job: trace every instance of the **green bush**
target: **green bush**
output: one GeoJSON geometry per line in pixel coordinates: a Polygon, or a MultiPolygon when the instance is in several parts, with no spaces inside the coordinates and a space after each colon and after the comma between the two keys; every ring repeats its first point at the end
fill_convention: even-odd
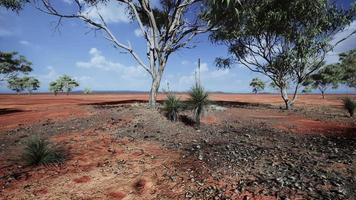
{"type": "Polygon", "coordinates": [[[206,107],[209,103],[209,96],[207,92],[205,91],[203,87],[198,84],[196,84],[196,85],[192,87],[190,92],[189,93],[190,98],[188,100],[188,104],[190,105],[193,110],[195,122],[196,122],[197,126],[200,126],[200,122],[201,116],[204,111],[206,107]]]}
{"type": "Polygon", "coordinates": [[[92,90],[90,88],[86,87],[87,88],[84,88],[83,92],[84,94],[88,94],[92,93],[92,90]]]}
{"type": "Polygon", "coordinates": [[[348,111],[350,115],[351,118],[354,114],[354,112],[356,108],[356,101],[353,101],[351,98],[347,97],[343,99],[343,101],[344,109],[348,111]]]}
{"type": "Polygon", "coordinates": [[[55,147],[47,140],[38,136],[34,136],[27,141],[26,140],[24,151],[22,157],[27,164],[30,165],[38,165],[54,163],[60,163],[64,161],[64,155],[63,151],[56,147],[55,147]]]}
{"type": "Polygon", "coordinates": [[[172,121],[177,121],[178,117],[178,114],[181,108],[182,108],[182,104],[179,98],[172,94],[168,94],[167,97],[167,98],[164,103],[164,109],[167,115],[167,118],[172,121]]]}

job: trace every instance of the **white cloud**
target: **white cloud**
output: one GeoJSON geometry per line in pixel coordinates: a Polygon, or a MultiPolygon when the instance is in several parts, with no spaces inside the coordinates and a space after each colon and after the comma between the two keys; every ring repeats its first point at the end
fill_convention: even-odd
{"type": "Polygon", "coordinates": [[[90,61],[86,62],[84,62],[80,61],[76,63],[76,66],[82,68],[95,68],[100,69],[106,71],[113,71],[119,74],[121,78],[131,80],[131,79],[140,78],[144,78],[147,76],[145,71],[139,66],[126,66],[122,64],[117,62],[113,62],[109,60],[105,57],[102,54],[99,50],[95,48],[91,48],[89,52],[91,56],[91,57],[90,61]]]}
{"type": "Polygon", "coordinates": [[[181,63],[183,65],[191,65],[191,62],[187,60],[182,60],[181,63]]]}
{"type": "MultiPolygon", "coordinates": [[[[214,91],[227,90],[231,91],[236,90],[236,86],[239,81],[235,73],[228,69],[224,70],[212,69],[209,68],[207,63],[203,62],[200,67],[200,80],[202,84],[207,90],[214,91]]],[[[199,77],[199,73],[197,69],[194,70],[187,74],[167,74],[162,82],[164,89],[169,81],[170,85],[170,89],[180,91],[185,91],[189,89],[195,82],[196,76],[199,77]]],[[[193,63],[189,61],[185,61],[188,63],[193,63]]],[[[195,62],[194,65],[198,65],[195,62]]]]}
{"type": "Polygon", "coordinates": [[[37,75],[39,78],[40,79],[44,79],[48,81],[49,80],[51,81],[55,79],[59,76],[57,72],[56,71],[53,66],[48,66],[47,68],[48,72],[47,74],[37,75]]]}
{"type": "Polygon", "coordinates": [[[85,11],[84,12],[89,18],[96,21],[100,21],[100,17],[98,13],[100,13],[104,19],[106,23],[119,23],[121,22],[126,23],[130,22],[130,19],[125,6],[115,1],[110,0],[106,3],[100,3],[95,7],[87,7],[85,11]]]}
{"type": "Polygon", "coordinates": [[[137,28],[139,29],[135,29],[134,32],[134,34],[138,37],[143,37],[143,33],[142,33],[141,29],[137,28]]]}
{"type": "Polygon", "coordinates": [[[8,30],[4,29],[0,27],[0,37],[11,36],[12,34],[12,32],[8,30]]]}
{"type": "Polygon", "coordinates": [[[74,2],[72,0],[61,0],[65,3],[70,5],[74,2]]]}
{"type": "Polygon", "coordinates": [[[25,40],[22,40],[18,42],[20,43],[20,44],[28,46],[26,45],[30,45],[30,42],[25,40]]]}

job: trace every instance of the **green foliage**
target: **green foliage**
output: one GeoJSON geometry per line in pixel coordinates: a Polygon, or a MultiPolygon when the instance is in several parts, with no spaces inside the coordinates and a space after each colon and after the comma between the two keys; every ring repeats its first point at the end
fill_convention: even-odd
{"type": "Polygon", "coordinates": [[[11,78],[10,78],[7,80],[9,89],[11,89],[19,93],[25,90],[26,90],[31,94],[33,90],[37,90],[40,86],[40,84],[39,80],[33,77],[28,77],[26,76],[21,78],[16,76],[11,78]]]}
{"type": "Polygon", "coordinates": [[[350,115],[350,117],[353,117],[355,109],[356,109],[356,101],[353,101],[351,98],[347,97],[343,99],[343,101],[344,109],[348,111],[350,115]]]}
{"type": "Polygon", "coordinates": [[[4,52],[0,51],[0,81],[3,81],[7,79],[12,78],[16,76],[20,73],[22,73],[26,74],[32,71],[31,67],[32,63],[28,61],[27,60],[24,56],[18,55],[18,53],[16,52],[4,52]]]}
{"type": "Polygon", "coordinates": [[[197,84],[194,84],[196,85],[192,87],[189,93],[189,96],[188,103],[191,107],[193,109],[195,121],[197,124],[197,126],[200,126],[200,122],[201,116],[203,113],[206,107],[209,103],[209,96],[208,94],[201,85],[197,84]]]}
{"type": "Polygon", "coordinates": [[[40,83],[39,80],[33,77],[23,77],[23,83],[24,89],[26,89],[29,93],[30,94],[35,90],[36,90],[40,87],[40,83]]]}
{"type": "Polygon", "coordinates": [[[302,93],[306,94],[307,93],[311,93],[312,92],[312,88],[309,86],[305,86],[302,91],[302,93]]]}
{"type": "Polygon", "coordinates": [[[341,81],[350,87],[356,88],[356,49],[354,49],[350,51],[345,53],[340,54],[340,64],[342,74],[341,77],[341,81]]]}
{"type": "Polygon", "coordinates": [[[15,76],[15,77],[10,78],[7,80],[8,84],[8,88],[14,91],[19,94],[21,92],[24,90],[24,86],[21,78],[15,76]]]}
{"type": "Polygon", "coordinates": [[[178,97],[176,95],[169,93],[167,96],[167,98],[164,103],[164,107],[163,108],[166,113],[169,120],[173,121],[177,121],[178,117],[178,112],[179,114],[180,109],[182,109],[182,103],[178,97]]]}
{"type": "Polygon", "coordinates": [[[83,93],[85,94],[89,94],[92,93],[92,90],[88,87],[84,88],[84,89],[83,93]]]}
{"type": "Polygon", "coordinates": [[[19,11],[22,9],[25,3],[29,2],[29,0],[0,0],[0,7],[5,7],[6,9],[10,9],[10,10],[18,12],[19,11]]]}
{"type": "Polygon", "coordinates": [[[47,140],[38,136],[34,136],[28,140],[25,144],[24,152],[23,153],[22,157],[27,164],[32,165],[39,165],[44,164],[59,163],[64,161],[64,156],[65,158],[63,151],[49,143],[47,140]]]}
{"type": "Polygon", "coordinates": [[[338,85],[340,81],[340,69],[338,65],[327,65],[316,73],[312,74],[303,84],[305,86],[309,86],[313,89],[319,89],[324,99],[324,95],[327,89],[331,87],[334,89],[338,88],[338,85]]]}
{"type": "Polygon", "coordinates": [[[253,89],[252,91],[257,94],[257,92],[264,90],[265,86],[265,81],[264,83],[261,79],[257,78],[253,78],[250,84],[250,85],[253,89]]]}
{"type": "Polygon", "coordinates": [[[329,43],[334,34],[341,30],[353,20],[354,16],[353,9],[345,10],[337,6],[329,0],[292,0],[288,1],[282,0],[242,0],[238,2],[233,1],[227,5],[206,3],[210,8],[210,13],[208,12],[204,17],[209,23],[216,24],[216,28],[212,33],[210,37],[213,42],[226,45],[229,49],[231,57],[227,59],[220,58],[216,60],[217,66],[223,68],[230,67],[236,62],[245,66],[254,72],[263,74],[271,79],[280,90],[284,100],[288,102],[288,95],[285,87],[288,85],[295,86],[295,90],[292,102],[296,99],[295,97],[299,86],[314,72],[322,67],[324,57],[332,48],[329,43]]]}
{"type": "Polygon", "coordinates": [[[49,86],[49,90],[55,94],[56,96],[58,93],[63,91],[61,83],[60,83],[57,81],[54,81],[50,82],[49,86]]]}
{"type": "Polygon", "coordinates": [[[67,96],[72,90],[72,89],[79,86],[79,83],[75,80],[69,76],[67,75],[62,75],[55,81],[50,82],[49,89],[51,91],[56,95],[60,92],[66,92],[67,96]]]}

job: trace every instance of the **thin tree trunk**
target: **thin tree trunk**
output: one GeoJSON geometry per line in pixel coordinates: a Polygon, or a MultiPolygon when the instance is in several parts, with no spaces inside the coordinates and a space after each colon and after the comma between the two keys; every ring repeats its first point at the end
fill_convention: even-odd
{"type": "Polygon", "coordinates": [[[151,78],[153,79],[152,81],[151,88],[149,96],[149,105],[151,108],[155,108],[156,106],[157,95],[159,88],[161,79],[161,75],[157,75],[155,78],[151,78]]]}
{"type": "Polygon", "coordinates": [[[325,95],[323,90],[322,92],[321,90],[322,98],[325,99],[325,95]]]}
{"type": "Polygon", "coordinates": [[[294,90],[293,97],[291,101],[289,101],[289,108],[293,106],[294,103],[297,99],[298,91],[299,87],[299,83],[298,82],[294,90]]]}
{"type": "Polygon", "coordinates": [[[280,88],[280,90],[281,96],[284,101],[285,105],[285,109],[288,110],[289,110],[290,106],[291,106],[290,103],[288,96],[288,94],[286,90],[286,88],[280,88]]]}

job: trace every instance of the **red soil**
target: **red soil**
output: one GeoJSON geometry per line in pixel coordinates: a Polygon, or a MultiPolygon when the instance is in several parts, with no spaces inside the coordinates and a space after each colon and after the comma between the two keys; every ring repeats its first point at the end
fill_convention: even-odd
{"type": "MultiPolygon", "coordinates": [[[[149,95],[145,94],[104,94],[60,96],[46,95],[39,95],[26,96],[12,95],[0,95],[0,130],[7,130],[15,128],[22,125],[27,125],[47,120],[51,120],[56,121],[71,118],[83,117],[90,115],[89,108],[84,105],[91,104],[118,103],[124,103],[136,101],[147,101],[149,95]]],[[[210,95],[211,100],[218,101],[225,101],[245,103],[253,103],[279,105],[283,106],[281,99],[279,95],[263,94],[258,95],[246,94],[223,94],[218,93],[210,95]]],[[[338,95],[327,95],[325,99],[321,99],[320,95],[300,95],[300,96],[295,106],[328,106],[339,110],[342,106],[341,101],[342,96],[338,95]]],[[[312,122],[299,120],[297,123],[294,123],[293,117],[290,121],[298,126],[298,124],[302,124],[302,126],[310,126],[313,128],[325,125],[314,121],[312,122]]],[[[207,117],[202,121],[206,120],[207,123],[214,123],[216,119],[207,117]]],[[[272,113],[268,112],[265,117],[271,118],[276,117],[272,113]]],[[[162,100],[166,97],[163,95],[159,95],[158,99],[162,100]]],[[[180,94],[183,100],[187,97],[185,94],[180,94]]],[[[347,95],[355,98],[356,98],[356,95],[347,95]]],[[[251,115],[249,111],[246,114],[251,115]]],[[[285,116],[281,116],[280,118],[285,118],[285,116]]],[[[290,115],[286,118],[289,119],[290,115]]],[[[333,126],[329,124],[328,126],[333,126]]]]}

